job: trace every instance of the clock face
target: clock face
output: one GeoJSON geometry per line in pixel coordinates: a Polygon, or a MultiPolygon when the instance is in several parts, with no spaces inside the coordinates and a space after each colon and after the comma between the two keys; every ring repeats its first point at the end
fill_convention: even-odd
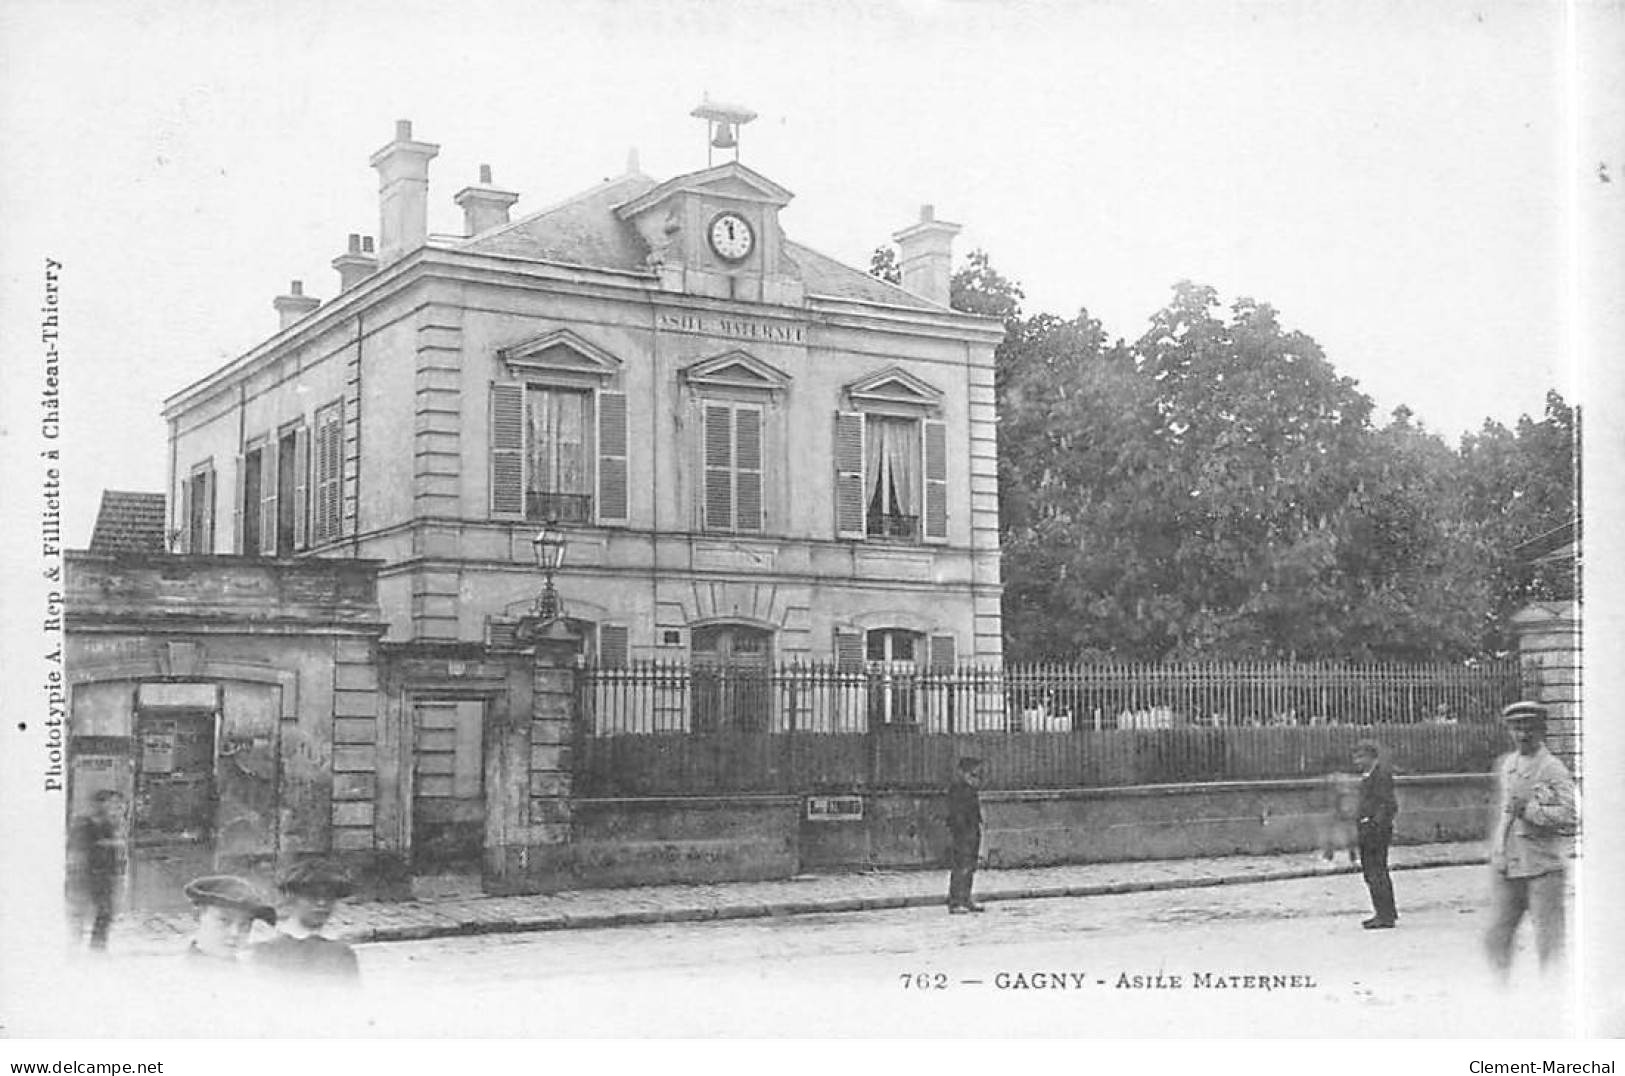
{"type": "Polygon", "coordinates": [[[712,248],[719,257],[731,261],[740,261],[750,254],[754,244],[754,235],[749,223],[737,213],[727,212],[719,215],[712,221],[709,231],[709,241],[712,248]]]}

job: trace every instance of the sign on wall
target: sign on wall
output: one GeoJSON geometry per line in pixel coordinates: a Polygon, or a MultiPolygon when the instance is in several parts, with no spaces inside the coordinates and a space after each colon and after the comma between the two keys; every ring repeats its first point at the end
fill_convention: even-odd
{"type": "Polygon", "coordinates": [[[810,821],[830,822],[835,821],[858,821],[863,819],[863,797],[854,795],[846,796],[808,796],[806,803],[806,818],[810,821]]]}

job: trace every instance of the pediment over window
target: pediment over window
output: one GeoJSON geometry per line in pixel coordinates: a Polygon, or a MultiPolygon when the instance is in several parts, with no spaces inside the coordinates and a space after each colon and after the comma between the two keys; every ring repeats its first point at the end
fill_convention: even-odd
{"type": "Polygon", "coordinates": [[[557,329],[522,343],[499,349],[499,356],[512,373],[540,373],[575,378],[608,379],[620,373],[622,362],[612,354],[568,329],[557,329]]]}
{"type": "Polygon", "coordinates": [[[887,410],[914,413],[926,413],[940,411],[944,395],[942,391],[900,367],[894,366],[845,385],[843,391],[854,408],[862,410],[887,410]]]}
{"type": "Polygon", "coordinates": [[[731,351],[696,362],[683,369],[682,375],[685,382],[697,387],[769,392],[781,392],[788,389],[791,379],[788,374],[742,350],[731,351]]]}

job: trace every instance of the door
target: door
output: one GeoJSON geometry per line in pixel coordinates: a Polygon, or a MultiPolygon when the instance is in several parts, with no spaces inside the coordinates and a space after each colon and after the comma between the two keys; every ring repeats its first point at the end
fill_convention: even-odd
{"type": "Polygon", "coordinates": [[[741,625],[716,625],[695,629],[692,636],[694,731],[764,731],[771,727],[772,709],[771,674],[771,633],[767,630],[741,625]]]}
{"type": "Polygon", "coordinates": [[[412,806],[412,856],[415,869],[427,872],[477,872],[481,870],[485,831],[484,724],[486,705],[484,700],[419,701],[414,707],[412,806]]]}
{"type": "Polygon", "coordinates": [[[139,710],[136,721],[135,770],[132,845],[134,899],[139,906],[162,907],[180,904],[182,887],[191,879],[214,872],[216,803],[215,740],[216,713],[211,710],[139,710]]]}

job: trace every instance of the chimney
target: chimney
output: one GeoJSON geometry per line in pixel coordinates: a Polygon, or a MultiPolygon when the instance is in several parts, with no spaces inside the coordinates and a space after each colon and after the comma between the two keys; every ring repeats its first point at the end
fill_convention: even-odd
{"type": "Polygon", "coordinates": [[[491,169],[488,164],[481,164],[479,172],[479,185],[466,187],[455,196],[454,201],[464,212],[464,234],[470,236],[476,235],[492,228],[509,223],[509,208],[520,198],[517,193],[493,187],[491,169]]]}
{"type": "Polygon", "coordinates": [[[290,286],[290,294],[278,296],[273,300],[273,305],[278,313],[280,320],[279,330],[285,330],[319,307],[321,301],[317,298],[304,295],[302,281],[293,279],[290,286]]]}
{"type": "Polygon", "coordinates": [[[341,275],[340,292],[347,291],[374,273],[378,267],[377,259],[373,254],[373,237],[364,237],[353,233],[348,236],[347,251],[331,261],[332,267],[341,275]]]}
{"type": "Polygon", "coordinates": [[[380,265],[387,265],[422,246],[427,238],[427,208],[428,164],[439,152],[439,145],[413,141],[410,120],[399,120],[396,125],[395,139],[372,156],[370,162],[380,175],[380,224],[378,253],[380,265]]]}
{"type": "Polygon", "coordinates": [[[918,222],[892,236],[899,246],[902,287],[944,307],[950,306],[952,238],[962,229],[960,225],[935,220],[933,205],[923,205],[918,222]]]}

